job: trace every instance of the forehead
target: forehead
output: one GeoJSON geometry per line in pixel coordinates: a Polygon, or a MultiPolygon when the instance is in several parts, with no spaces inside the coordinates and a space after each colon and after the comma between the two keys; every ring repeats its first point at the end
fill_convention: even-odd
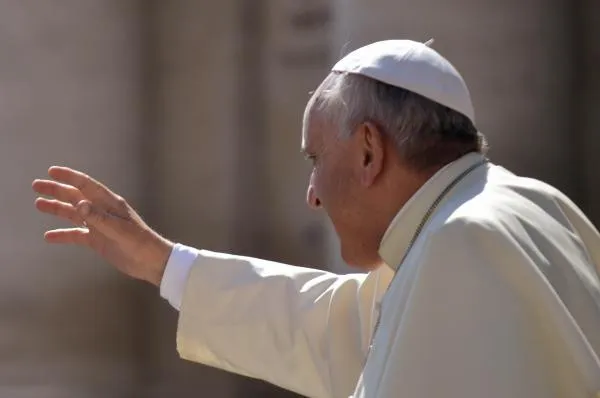
{"type": "Polygon", "coordinates": [[[322,119],[316,110],[312,106],[310,101],[306,108],[303,120],[302,133],[302,140],[301,145],[302,151],[308,151],[313,150],[322,143],[324,131],[324,127],[322,119]]]}
{"type": "Polygon", "coordinates": [[[307,104],[304,112],[302,128],[302,150],[310,149],[313,146],[318,144],[318,141],[322,140],[323,131],[324,127],[322,111],[318,109],[317,102],[322,86],[321,84],[312,95],[307,104]]]}
{"type": "Polygon", "coordinates": [[[323,107],[323,103],[330,94],[332,89],[339,83],[339,75],[335,73],[330,73],[319,85],[310,98],[306,106],[303,119],[302,138],[302,148],[311,147],[314,145],[318,145],[330,135],[334,129],[327,116],[323,107]]]}

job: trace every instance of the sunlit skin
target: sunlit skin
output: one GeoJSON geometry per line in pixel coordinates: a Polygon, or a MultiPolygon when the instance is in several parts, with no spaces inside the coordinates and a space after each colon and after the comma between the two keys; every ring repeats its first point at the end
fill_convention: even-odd
{"type": "MultiPolygon", "coordinates": [[[[324,209],[331,220],[340,239],[342,256],[347,263],[367,272],[381,265],[378,249],[382,238],[392,219],[406,202],[430,177],[436,170],[418,174],[403,165],[392,142],[373,123],[364,123],[358,126],[349,138],[339,138],[338,130],[327,123],[316,112],[309,112],[302,136],[302,150],[313,163],[307,195],[307,203],[314,209],[324,209]]],[[[79,171],[65,167],[53,166],[48,171],[49,179],[34,180],[32,187],[40,195],[34,203],[39,211],[70,221],[74,228],[49,230],[45,234],[45,240],[50,243],[79,245],[89,247],[122,272],[130,276],[159,286],[172,248],[173,243],[150,228],[124,199],[98,181],[79,171]]]]}
{"type": "Polygon", "coordinates": [[[137,279],[144,280],[159,286],[173,243],[162,237],[146,225],[138,214],[128,205],[126,201],[99,182],[79,171],[64,167],[53,166],[48,170],[49,180],[35,180],[32,185],[34,191],[43,196],[36,199],[35,204],[38,210],[67,220],[74,224],[73,228],[49,230],[45,234],[45,240],[50,243],[67,244],[75,244],[89,247],[122,272],[137,279]]]}
{"type": "Polygon", "coordinates": [[[307,194],[307,202],[313,209],[323,208],[332,222],[340,240],[342,258],[349,264],[364,270],[372,270],[382,263],[378,251],[381,240],[390,223],[399,210],[418,189],[429,179],[433,172],[416,173],[403,166],[394,143],[389,139],[372,123],[364,123],[358,126],[349,138],[339,138],[339,132],[315,112],[309,112],[302,137],[302,151],[313,163],[307,194]]]}

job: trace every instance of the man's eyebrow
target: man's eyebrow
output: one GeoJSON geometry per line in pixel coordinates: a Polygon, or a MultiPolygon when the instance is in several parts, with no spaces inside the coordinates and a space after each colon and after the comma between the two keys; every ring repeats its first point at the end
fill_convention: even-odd
{"type": "Polygon", "coordinates": [[[307,158],[313,156],[312,152],[307,148],[306,147],[302,147],[300,150],[300,152],[303,156],[307,158]]]}

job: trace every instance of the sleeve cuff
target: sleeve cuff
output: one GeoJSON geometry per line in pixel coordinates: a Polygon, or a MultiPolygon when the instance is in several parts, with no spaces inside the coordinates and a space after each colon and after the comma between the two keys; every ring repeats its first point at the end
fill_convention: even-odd
{"type": "Polygon", "coordinates": [[[175,309],[180,310],[183,296],[187,280],[190,270],[199,254],[199,250],[180,244],[176,244],[173,248],[168,260],[160,286],[160,295],[169,302],[175,309]]]}

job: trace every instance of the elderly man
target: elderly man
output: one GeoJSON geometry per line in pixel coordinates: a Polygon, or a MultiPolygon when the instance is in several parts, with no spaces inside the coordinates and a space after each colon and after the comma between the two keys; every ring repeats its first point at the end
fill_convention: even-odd
{"type": "Polygon", "coordinates": [[[36,180],[33,185],[38,193],[54,199],[37,198],[37,209],[72,221],[78,228],[50,231],[45,234],[47,242],[80,244],[91,247],[124,273],[160,286],[161,293],[180,313],[176,345],[183,358],[267,381],[311,397],[481,397],[492,398],[593,397],[600,389],[600,236],[592,224],[566,196],[542,182],[517,176],[487,160],[485,138],[476,130],[469,92],[461,76],[447,60],[426,45],[410,41],[393,40],[374,43],[354,51],[338,62],[310,99],[303,118],[302,149],[313,164],[307,195],[309,206],[326,210],[339,236],[343,258],[363,273],[345,275],[196,249],[169,242],[147,226],[125,200],[85,174],[65,167],[50,167],[50,180],[36,180]]]}

